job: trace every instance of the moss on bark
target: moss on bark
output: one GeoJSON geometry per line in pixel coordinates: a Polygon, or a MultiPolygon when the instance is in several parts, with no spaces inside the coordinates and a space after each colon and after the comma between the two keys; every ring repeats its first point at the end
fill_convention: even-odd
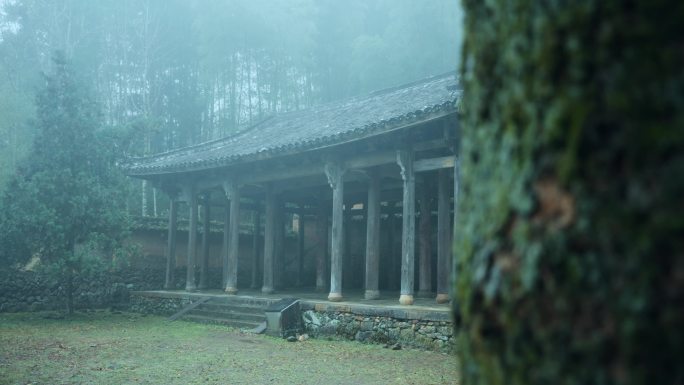
{"type": "Polygon", "coordinates": [[[464,96],[461,146],[462,188],[455,242],[455,312],[464,384],[672,384],[684,382],[684,332],[684,215],[684,52],[683,37],[684,3],[660,1],[620,1],[550,2],[465,0],[466,30],[463,65],[464,96]]]}

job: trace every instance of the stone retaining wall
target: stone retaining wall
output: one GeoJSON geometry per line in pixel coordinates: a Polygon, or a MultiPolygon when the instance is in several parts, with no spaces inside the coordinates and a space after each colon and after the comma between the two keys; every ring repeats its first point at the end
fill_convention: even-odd
{"type": "Polygon", "coordinates": [[[131,295],[129,311],[145,314],[152,314],[166,316],[172,315],[179,311],[193,300],[189,298],[183,297],[152,297],[137,295],[131,295]]]}
{"type": "MultiPolygon", "coordinates": [[[[130,269],[110,272],[103,272],[77,276],[74,280],[74,308],[89,308],[124,307],[128,305],[130,291],[137,290],[159,289],[163,284],[164,272],[150,269],[134,270],[130,269]]],[[[57,280],[39,272],[10,269],[0,269],[0,312],[38,311],[43,310],[60,310],[65,308],[65,297],[63,284],[57,280]]]]}
{"type": "Polygon", "coordinates": [[[407,320],[381,316],[358,315],[353,313],[343,312],[321,312],[313,310],[307,310],[302,313],[305,330],[314,338],[339,338],[367,343],[396,344],[446,353],[452,353],[456,350],[451,322],[443,321],[417,320],[419,319],[407,320]]]}
{"type": "MultiPolygon", "coordinates": [[[[455,353],[455,341],[448,310],[422,307],[376,306],[352,303],[338,304],[324,301],[300,300],[303,330],[313,338],[343,339],[367,343],[387,344],[391,345],[398,344],[407,347],[411,347],[446,353],[455,353]]],[[[192,302],[204,296],[200,293],[173,293],[161,292],[137,292],[132,294],[130,300],[130,310],[135,312],[168,316],[173,314],[192,302]]]]}

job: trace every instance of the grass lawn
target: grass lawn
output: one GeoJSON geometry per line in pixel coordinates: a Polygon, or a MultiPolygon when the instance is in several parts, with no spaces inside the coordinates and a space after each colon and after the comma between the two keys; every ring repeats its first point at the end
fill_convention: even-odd
{"type": "Polygon", "coordinates": [[[119,314],[99,311],[91,313],[79,313],[70,319],[50,319],[51,313],[0,314],[0,384],[123,384],[130,383],[153,384],[435,384],[457,384],[457,364],[454,356],[408,349],[393,351],[380,346],[341,341],[309,340],[302,342],[291,342],[266,336],[246,334],[230,328],[178,321],[167,322],[161,317],[125,313],[119,314]]]}

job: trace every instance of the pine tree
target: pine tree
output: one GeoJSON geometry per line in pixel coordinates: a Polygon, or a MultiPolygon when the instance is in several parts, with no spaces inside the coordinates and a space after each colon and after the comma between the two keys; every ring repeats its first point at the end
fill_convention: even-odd
{"type": "Polygon", "coordinates": [[[14,176],[2,197],[2,212],[0,216],[0,242],[4,259],[8,261],[22,261],[37,256],[44,268],[62,282],[67,311],[73,313],[73,281],[75,276],[85,271],[107,266],[101,255],[103,251],[110,253],[125,234],[127,219],[124,207],[125,192],[124,178],[116,166],[115,141],[100,128],[97,106],[84,87],[73,74],[63,54],[56,53],[53,60],[54,72],[45,78],[45,87],[37,96],[37,132],[30,155],[14,176]]]}

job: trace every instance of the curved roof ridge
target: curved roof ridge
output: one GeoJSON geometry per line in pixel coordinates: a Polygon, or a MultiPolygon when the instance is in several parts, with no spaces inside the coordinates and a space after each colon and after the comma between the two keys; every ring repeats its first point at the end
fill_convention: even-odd
{"type": "Polygon", "coordinates": [[[272,114],[264,118],[247,126],[243,129],[229,134],[229,135],[207,141],[194,144],[169,150],[163,152],[157,153],[136,157],[130,157],[131,160],[145,160],[149,158],[155,158],[162,157],[166,155],[172,155],[186,151],[188,151],[213,144],[216,144],[220,142],[224,142],[230,139],[249,132],[250,131],[272,119],[277,115],[272,114]]]}
{"type": "Polygon", "coordinates": [[[313,149],[384,132],[424,119],[455,111],[455,106],[461,94],[456,73],[452,71],[399,86],[384,89],[364,95],[312,106],[304,109],[275,114],[229,136],[141,158],[131,159],[127,171],[132,175],[151,175],[160,173],[177,172],[226,166],[240,160],[273,157],[289,152],[313,149]]]}
{"type": "Polygon", "coordinates": [[[409,88],[421,84],[423,84],[438,80],[452,76],[457,80],[457,71],[453,70],[441,74],[428,76],[418,80],[400,85],[371,91],[367,96],[377,96],[402,89],[409,88]]]}

